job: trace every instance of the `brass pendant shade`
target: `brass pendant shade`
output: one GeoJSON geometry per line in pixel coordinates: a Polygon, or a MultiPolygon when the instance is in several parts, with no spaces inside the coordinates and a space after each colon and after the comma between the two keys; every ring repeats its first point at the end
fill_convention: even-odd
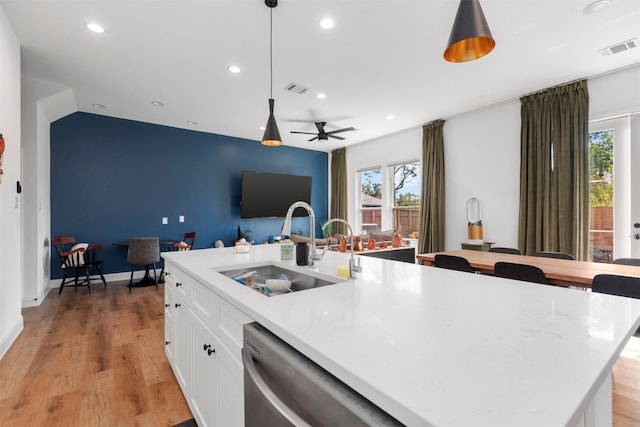
{"type": "Polygon", "coordinates": [[[269,108],[270,112],[264,134],[261,143],[267,146],[279,146],[283,144],[283,142],[280,136],[276,121],[273,113],[274,107],[274,100],[269,98],[269,108]]]}
{"type": "Polygon", "coordinates": [[[447,48],[444,53],[444,59],[450,62],[466,62],[478,59],[486,55],[492,51],[495,46],[495,43],[479,2],[479,0],[460,0],[460,2],[453,26],[450,35],[447,48]]]}
{"type": "Polygon", "coordinates": [[[266,6],[270,8],[270,79],[271,83],[269,106],[269,116],[261,144],[267,146],[278,146],[283,145],[274,115],[273,83],[273,35],[272,37],[273,29],[273,10],[277,5],[277,0],[265,0],[266,6]]]}

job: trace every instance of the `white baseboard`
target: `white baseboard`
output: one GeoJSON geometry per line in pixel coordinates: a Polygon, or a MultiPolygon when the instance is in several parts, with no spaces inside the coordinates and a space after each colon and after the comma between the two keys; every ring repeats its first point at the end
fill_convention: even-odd
{"type": "Polygon", "coordinates": [[[23,329],[24,325],[24,320],[22,314],[9,330],[7,335],[0,340],[0,359],[2,359],[5,354],[23,329]]]}
{"type": "MultiPolygon", "coordinates": [[[[23,297],[22,302],[22,308],[39,306],[41,304],[52,289],[58,289],[63,279],[52,279],[44,289],[36,296],[23,297]]],[[[119,272],[117,273],[105,274],[105,278],[107,282],[128,281],[130,278],[130,272],[119,272]]],[[[134,279],[141,279],[144,275],[144,270],[134,271],[134,279]]],[[[92,285],[97,285],[101,283],[99,276],[91,276],[92,285]]],[[[159,271],[157,273],[159,276],[159,271]]]]}
{"type": "Polygon", "coordinates": [[[24,297],[23,295],[22,303],[22,308],[29,307],[39,306],[42,302],[48,293],[50,289],[50,287],[46,287],[41,290],[37,296],[33,297],[34,296],[24,297]]]}
{"type": "MultiPolygon", "coordinates": [[[[129,281],[131,276],[131,272],[120,272],[116,273],[104,274],[107,285],[112,282],[118,282],[129,281]]],[[[49,281],[49,285],[45,294],[48,294],[49,291],[53,289],[58,289],[61,283],[62,283],[62,279],[53,279],[49,281]]],[[[102,285],[102,282],[99,276],[91,276],[92,287],[102,285]]],[[[138,280],[144,277],[145,271],[143,270],[138,270],[134,272],[133,279],[138,280]]],[[[157,274],[159,280],[160,278],[160,269],[157,269],[157,274]]],[[[68,286],[65,284],[65,288],[68,286]]]]}

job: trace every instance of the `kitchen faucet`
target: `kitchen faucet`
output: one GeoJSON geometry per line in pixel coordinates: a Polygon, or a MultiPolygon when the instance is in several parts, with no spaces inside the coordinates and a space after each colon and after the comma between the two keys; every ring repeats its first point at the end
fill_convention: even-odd
{"type": "MultiPolygon", "coordinates": [[[[327,225],[333,222],[339,222],[345,224],[348,228],[350,235],[350,253],[351,257],[349,261],[349,278],[354,278],[354,273],[363,271],[358,257],[357,261],[354,257],[354,246],[355,248],[354,236],[352,228],[348,222],[342,219],[338,218],[334,218],[329,220],[323,225],[322,230],[324,231],[327,225]]],[[[325,253],[328,245],[325,248],[325,253]]]]}
{"type": "Polygon", "coordinates": [[[321,260],[324,254],[322,253],[318,253],[316,249],[315,228],[315,215],[313,210],[308,203],[301,201],[297,201],[290,206],[286,214],[281,233],[283,236],[291,236],[291,220],[294,210],[299,207],[303,208],[308,212],[310,223],[310,248],[308,261],[308,265],[311,267],[321,260]]]}

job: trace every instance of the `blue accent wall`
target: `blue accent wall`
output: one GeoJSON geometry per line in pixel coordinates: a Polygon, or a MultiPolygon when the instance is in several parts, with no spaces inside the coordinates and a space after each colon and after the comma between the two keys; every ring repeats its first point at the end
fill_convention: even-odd
{"type": "MultiPolygon", "coordinates": [[[[315,233],[321,235],[320,220],[328,217],[328,153],[289,147],[266,147],[255,141],[79,112],[63,118],[51,124],[51,235],[73,235],[78,242],[100,243],[105,273],[129,271],[130,267],[126,261],[126,248],[112,244],[138,236],[157,236],[162,239],[181,239],[186,231],[198,231],[195,248],[212,247],[216,240],[222,240],[227,247],[236,240],[238,224],[243,231],[251,230],[257,244],[280,234],[283,218],[240,219],[241,175],[242,170],[312,176],[311,204],[318,219],[315,233]],[[162,225],[161,217],[168,217],[169,224],[162,225]],[[184,224],[178,221],[180,214],[186,218],[184,224]]],[[[293,218],[292,231],[301,230],[309,235],[309,218],[293,218]]],[[[51,274],[54,279],[62,276],[55,258],[51,274]]]]}

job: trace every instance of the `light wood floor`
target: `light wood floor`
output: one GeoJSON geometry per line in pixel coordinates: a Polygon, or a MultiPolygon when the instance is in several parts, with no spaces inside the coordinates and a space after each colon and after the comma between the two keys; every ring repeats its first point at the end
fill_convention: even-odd
{"type": "Polygon", "coordinates": [[[0,361],[0,426],[171,426],[192,418],[190,411],[164,353],[164,287],[157,292],[155,287],[135,288],[130,296],[124,282],[93,286],[93,294],[89,295],[86,287],[64,289],[60,296],[54,289],[39,307],[23,309],[24,329],[14,344],[0,361]]]}
{"type": "MultiPolygon", "coordinates": [[[[96,284],[93,294],[89,295],[86,288],[64,290],[60,296],[55,289],[39,307],[22,309],[26,327],[0,362],[0,426],[171,426],[193,418],[164,354],[164,286],[157,291],[152,287],[134,289],[130,296],[123,282],[109,284],[107,288],[96,284]]],[[[617,427],[640,427],[640,338],[632,338],[615,365],[613,372],[613,425],[617,427]]]]}

